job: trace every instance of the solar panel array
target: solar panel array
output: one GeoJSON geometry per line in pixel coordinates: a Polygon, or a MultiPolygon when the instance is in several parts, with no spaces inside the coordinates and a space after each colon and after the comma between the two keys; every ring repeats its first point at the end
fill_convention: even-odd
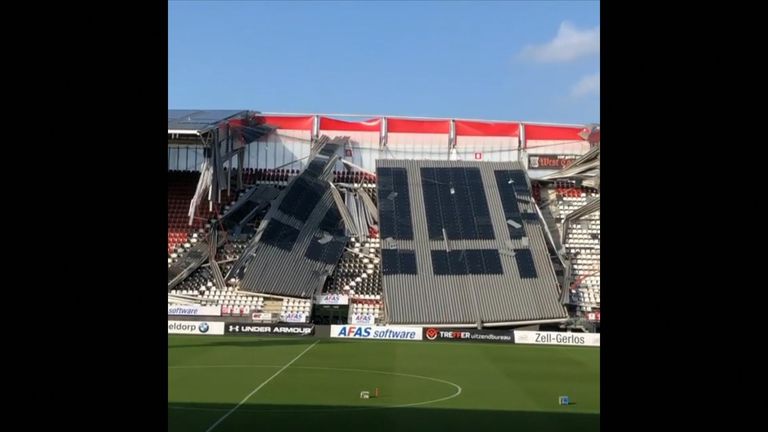
{"type": "Polygon", "coordinates": [[[523,218],[518,203],[518,194],[523,195],[529,195],[527,184],[524,175],[521,171],[503,170],[496,170],[494,173],[499,194],[501,199],[510,239],[522,239],[525,235],[525,230],[523,224],[523,218]]]}
{"type": "Polygon", "coordinates": [[[386,275],[397,274],[417,274],[415,251],[411,250],[402,250],[382,249],[382,273],[386,275]]]}
{"type": "Polygon", "coordinates": [[[402,168],[382,168],[377,171],[378,187],[378,198],[380,221],[380,237],[385,238],[391,238],[399,240],[413,240],[413,229],[411,217],[410,195],[406,170],[402,168]]]}
{"type": "Polygon", "coordinates": [[[490,239],[494,238],[487,201],[479,169],[458,167],[446,168],[427,168],[420,168],[423,195],[424,196],[429,236],[431,240],[442,239],[444,235],[450,240],[465,239],[490,239]]]}
{"type": "Polygon", "coordinates": [[[519,273],[520,278],[536,278],[537,274],[533,259],[530,249],[515,249],[515,258],[517,265],[519,273]]]}
{"type": "Polygon", "coordinates": [[[432,265],[435,275],[465,275],[470,274],[474,275],[485,274],[503,274],[500,257],[498,250],[484,249],[470,249],[468,250],[453,250],[449,251],[437,250],[431,250],[432,265]]]}

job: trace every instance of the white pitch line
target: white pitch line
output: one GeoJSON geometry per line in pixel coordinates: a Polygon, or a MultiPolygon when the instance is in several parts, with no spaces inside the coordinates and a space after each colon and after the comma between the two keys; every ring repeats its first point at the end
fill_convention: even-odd
{"type": "Polygon", "coordinates": [[[168,369],[189,369],[212,368],[278,368],[283,367],[280,365],[181,365],[177,366],[168,366],[168,369]]]}
{"type": "MultiPolygon", "coordinates": [[[[329,412],[352,411],[394,408],[402,408],[419,406],[436,403],[455,398],[461,394],[463,390],[458,384],[445,380],[432,377],[392,372],[360,369],[338,368],[303,366],[298,366],[293,369],[322,370],[343,371],[365,373],[373,373],[414,378],[428,380],[450,385],[458,390],[451,395],[433,400],[396,405],[385,405],[369,407],[355,407],[343,408],[313,409],[285,410],[252,410],[244,409],[240,412],[260,413],[269,412],[277,412],[281,413],[294,412],[329,412]]],[[[207,368],[211,367],[228,368],[241,368],[250,367],[254,368],[267,367],[281,367],[279,366],[255,365],[219,365],[215,366],[207,365],[199,365],[201,366],[190,365],[183,368],[207,368]]],[[[204,411],[226,411],[226,408],[205,408],[178,406],[169,406],[169,409],[181,410],[204,411]]]]}
{"type": "Polygon", "coordinates": [[[303,351],[297,356],[256,388],[250,393],[233,408],[219,419],[211,426],[205,432],[210,432],[219,424],[236,410],[248,400],[252,396],[256,393],[264,386],[277,376],[317,344],[320,341],[318,340],[311,345],[303,351]]]}

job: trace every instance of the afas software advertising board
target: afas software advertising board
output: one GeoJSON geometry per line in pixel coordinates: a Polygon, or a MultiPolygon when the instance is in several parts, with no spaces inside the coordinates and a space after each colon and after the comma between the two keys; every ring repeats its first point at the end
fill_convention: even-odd
{"type": "Polygon", "coordinates": [[[330,334],[331,338],[369,339],[388,340],[422,340],[422,328],[418,327],[394,326],[377,326],[355,325],[332,325],[330,334]]]}
{"type": "Polygon", "coordinates": [[[168,307],[168,316],[221,316],[221,306],[183,305],[173,305],[168,307]]]}

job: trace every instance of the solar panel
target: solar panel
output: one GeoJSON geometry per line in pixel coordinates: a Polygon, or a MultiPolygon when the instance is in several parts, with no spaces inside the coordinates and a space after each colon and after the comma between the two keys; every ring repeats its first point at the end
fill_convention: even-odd
{"type": "Polygon", "coordinates": [[[528,185],[525,174],[522,170],[494,170],[498,183],[501,177],[503,180],[504,184],[509,184],[514,190],[516,194],[530,196],[528,185]]]}
{"type": "Polygon", "coordinates": [[[318,226],[318,229],[329,233],[335,236],[343,236],[345,233],[343,220],[339,211],[333,203],[329,208],[318,226]]]}
{"type": "Polygon", "coordinates": [[[341,145],[337,143],[326,143],[323,147],[309,163],[303,174],[316,178],[320,176],[326,168],[326,167],[330,162],[332,158],[337,152],[341,145]]]}
{"type": "Polygon", "coordinates": [[[503,270],[501,264],[500,256],[498,250],[482,250],[482,258],[484,263],[485,269],[485,274],[503,274],[503,270]]]}
{"type": "Polygon", "coordinates": [[[413,240],[413,230],[411,218],[410,197],[408,186],[408,177],[405,168],[378,168],[377,172],[378,180],[378,196],[380,223],[380,231],[382,239],[389,237],[400,240],[413,240]]]}
{"type": "Polygon", "coordinates": [[[437,180],[434,168],[421,168],[422,189],[429,239],[436,240],[442,239],[443,233],[442,234],[443,222],[440,203],[439,191],[437,185],[437,180]]]}
{"type": "Polygon", "coordinates": [[[482,252],[481,250],[465,250],[464,253],[465,264],[466,264],[468,274],[486,274],[483,261],[482,252]]]}
{"type": "Polygon", "coordinates": [[[397,195],[393,200],[395,203],[395,231],[396,239],[413,239],[413,227],[411,223],[411,209],[410,194],[408,190],[408,174],[404,168],[396,168],[392,170],[392,184],[397,195]]]}
{"type": "Polygon", "coordinates": [[[346,241],[338,240],[333,240],[323,244],[318,241],[322,240],[318,238],[313,238],[309,245],[305,254],[305,257],[311,260],[322,262],[326,264],[333,265],[338,262],[343,252],[346,245],[346,241]]]}
{"type": "Polygon", "coordinates": [[[470,207],[474,210],[473,214],[478,235],[477,239],[495,239],[493,231],[485,189],[479,169],[474,168],[464,170],[469,191],[469,199],[470,207]]]}
{"type": "Polygon", "coordinates": [[[416,263],[415,252],[411,251],[401,251],[398,255],[400,269],[400,273],[405,274],[417,274],[417,268],[416,263]]]}
{"type": "Polygon", "coordinates": [[[467,250],[452,250],[448,252],[441,250],[431,250],[431,256],[434,275],[460,275],[503,274],[499,254],[497,250],[487,249],[469,249],[467,250]]]}
{"type": "Polygon", "coordinates": [[[338,210],[335,206],[330,206],[324,217],[318,226],[318,230],[306,250],[305,257],[312,260],[321,262],[332,265],[337,263],[340,258],[346,244],[346,240],[343,221],[338,210]]]}
{"type": "Polygon", "coordinates": [[[511,240],[512,239],[522,239],[525,235],[525,229],[522,223],[522,219],[521,215],[517,215],[513,217],[511,217],[506,221],[508,221],[507,226],[509,230],[511,240]]]}
{"type": "Polygon", "coordinates": [[[420,167],[427,222],[428,233],[430,240],[438,240],[442,238],[444,229],[448,238],[453,240],[464,239],[494,239],[489,210],[479,168],[436,168],[420,167]]]}
{"type": "Polygon", "coordinates": [[[451,274],[456,275],[464,275],[468,274],[466,259],[464,255],[465,250],[453,250],[447,253],[448,263],[451,274]]]}
{"type": "Polygon", "coordinates": [[[319,152],[319,154],[329,157],[335,155],[338,150],[340,146],[340,144],[336,143],[328,143],[323,146],[323,147],[319,152]]]}
{"type": "Polygon", "coordinates": [[[378,207],[380,223],[380,232],[382,238],[391,237],[394,235],[394,202],[387,198],[392,192],[392,168],[377,168],[378,198],[378,207]]]}
{"type": "Polygon", "coordinates": [[[397,250],[391,249],[381,249],[381,266],[383,274],[394,274],[399,273],[399,262],[397,254],[397,250]]]}
{"type": "Polygon", "coordinates": [[[329,162],[328,158],[320,156],[322,157],[317,157],[312,160],[307,167],[303,174],[311,176],[316,178],[320,176],[329,162]]]}
{"type": "Polygon", "coordinates": [[[519,273],[520,278],[536,278],[537,274],[534,263],[531,251],[530,249],[515,249],[515,258],[517,265],[519,273]]]}
{"type": "Polygon", "coordinates": [[[260,241],[275,247],[283,249],[290,252],[299,234],[299,230],[274,219],[271,219],[268,224],[260,239],[260,241]]]}
{"type": "Polygon", "coordinates": [[[286,214],[294,217],[302,222],[306,222],[312,212],[324,194],[327,186],[304,175],[297,178],[294,182],[279,206],[279,210],[286,214]]]}
{"type": "Polygon", "coordinates": [[[431,250],[431,257],[434,275],[446,275],[451,274],[450,269],[448,263],[448,259],[446,251],[436,250],[431,250]]]}
{"type": "Polygon", "coordinates": [[[527,186],[524,175],[522,171],[502,170],[495,170],[494,173],[506,220],[508,221],[507,226],[509,233],[511,239],[520,239],[526,235],[525,230],[522,224],[523,218],[518,204],[517,193],[527,193],[527,186]]]}
{"type": "Polygon", "coordinates": [[[381,249],[382,257],[382,272],[384,275],[399,274],[417,274],[415,251],[409,250],[381,249]]]}

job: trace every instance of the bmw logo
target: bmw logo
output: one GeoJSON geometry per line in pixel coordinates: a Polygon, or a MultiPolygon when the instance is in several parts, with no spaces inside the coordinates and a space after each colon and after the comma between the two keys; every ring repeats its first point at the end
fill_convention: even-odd
{"type": "Polygon", "coordinates": [[[204,323],[201,323],[199,327],[199,331],[202,333],[206,333],[209,329],[209,325],[207,323],[203,322],[204,323]]]}

